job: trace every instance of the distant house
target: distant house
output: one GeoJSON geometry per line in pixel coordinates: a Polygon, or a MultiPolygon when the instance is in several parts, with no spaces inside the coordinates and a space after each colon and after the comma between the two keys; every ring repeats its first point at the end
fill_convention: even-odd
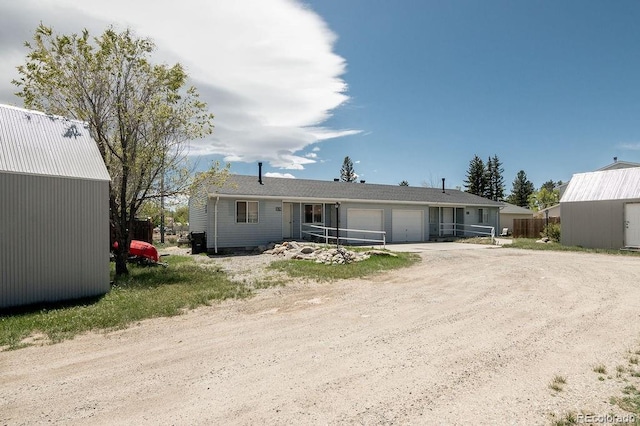
{"type": "Polygon", "coordinates": [[[635,167],[574,174],[560,202],[562,213],[562,226],[561,241],[563,245],[617,249],[625,247],[631,247],[640,248],[640,167],[635,167]]]}
{"type": "Polygon", "coordinates": [[[224,187],[209,187],[205,200],[191,196],[189,214],[190,231],[195,232],[206,232],[207,249],[214,252],[221,248],[249,248],[289,239],[316,239],[324,241],[319,235],[335,235],[335,230],[321,228],[335,228],[339,220],[341,244],[371,244],[382,239],[383,232],[387,243],[420,242],[455,236],[472,236],[479,232],[490,232],[491,227],[497,229],[499,222],[498,211],[502,204],[458,190],[330,181],[276,178],[263,178],[259,176],[233,175],[224,187]]]}
{"type": "Polygon", "coordinates": [[[558,204],[539,210],[538,211],[534,213],[534,218],[538,218],[555,217],[560,218],[561,216],[561,207],[559,203],[558,204]]]}
{"type": "Polygon", "coordinates": [[[0,242],[0,308],[88,297],[106,293],[109,289],[109,175],[96,145],[84,123],[0,104],[0,242]]]}
{"type": "Polygon", "coordinates": [[[501,232],[505,228],[507,228],[509,233],[512,233],[514,228],[514,219],[532,219],[534,212],[528,209],[509,203],[503,202],[500,211],[500,224],[499,228],[501,232]]]}

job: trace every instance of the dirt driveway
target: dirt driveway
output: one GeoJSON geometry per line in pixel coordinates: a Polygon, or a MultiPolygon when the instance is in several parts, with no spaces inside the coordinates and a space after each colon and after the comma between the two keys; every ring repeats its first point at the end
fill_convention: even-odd
{"type": "Polygon", "coordinates": [[[66,423],[71,424],[435,424],[550,424],[549,413],[583,409],[603,415],[616,410],[607,401],[625,385],[613,378],[600,381],[592,366],[602,363],[612,372],[640,343],[640,258],[572,253],[533,252],[504,248],[451,251],[422,251],[422,262],[414,267],[362,280],[329,284],[299,283],[264,291],[250,300],[229,302],[201,308],[178,317],[146,321],[122,331],[105,334],[88,334],[64,343],[0,353],[0,424],[66,423]],[[547,387],[556,374],[568,379],[563,391],[555,392],[547,387]]]}

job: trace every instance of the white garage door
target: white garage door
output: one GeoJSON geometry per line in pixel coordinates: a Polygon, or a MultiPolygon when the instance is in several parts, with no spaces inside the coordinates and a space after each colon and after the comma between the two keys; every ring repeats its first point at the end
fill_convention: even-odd
{"type": "MultiPolygon", "coordinates": [[[[383,210],[379,209],[358,209],[350,208],[347,212],[347,228],[356,230],[379,231],[383,231],[383,210]]],[[[381,234],[375,233],[370,233],[354,231],[349,231],[348,234],[349,238],[376,240],[381,240],[381,234]]],[[[354,244],[361,243],[366,243],[363,241],[352,240],[348,242],[354,244]]]]}
{"type": "Polygon", "coordinates": [[[392,212],[392,242],[419,242],[423,240],[423,212],[419,210],[402,210],[394,209],[392,212]]]}
{"type": "Polygon", "coordinates": [[[631,203],[625,205],[625,245],[628,247],[640,247],[640,203],[631,203]]]}

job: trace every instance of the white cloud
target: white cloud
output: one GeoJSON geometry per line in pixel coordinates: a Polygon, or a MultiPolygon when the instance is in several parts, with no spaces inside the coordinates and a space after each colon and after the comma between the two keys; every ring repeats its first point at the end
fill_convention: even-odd
{"type": "Polygon", "coordinates": [[[312,152],[319,152],[320,150],[320,148],[316,146],[316,148],[315,146],[312,150],[312,152]]]}
{"type": "Polygon", "coordinates": [[[627,150],[640,151],[640,142],[638,143],[626,143],[620,144],[619,143],[618,148],[625,150],[627,150]]]}
{"type": "MultiPolygon", "coordinates": [[[[191,155],[220,154],[228,160],[251,162],[266,159],[272,166],[298,170],[316,161],[296,154],[308,146],[323,140],[357,134],[358,130],[339,130],[322,127],[322,123],[329,118],[333,110],[348,101],[347,86],[341,77],[345,71],[345,60],[332,51],[336,37],[319,16],[298,0],[242,0],[232,1],[184,0],[178,8],[173,0],[158,0],[153,3],[124,0],[111,0],[107,2],[88,2],[84,0],[25,0],[12,4],[4,1],[0,8],[0,27],[11,24],[11,29],[0,30],[0,64],[11,63],[13,67],[24,61],[23,42],[29,39],[40,21],[60,32],[79,32],[86,26],[94,36],[100,33],[112,22],[119,30],[129,26],[139,35],[152,38],[158,47],[153,60],[168,63],[180,62],[185,65],[196,86],[214,114],[216,128],[212,137],[193,143],[191,155]]],[[[5,80],[0,85],[0,102],[21,103],[17,98],[4,99],[16,90],[5,80]]]]}
{"type": "Polygon", "coordinates": [[[361,162],[362,161],[358,160],[353,163],[355,164],[360,164],[361,162]]]}
{"type": "Polygon", "coordinates": [[[289,173],[288,173],[269,172],[265,174],[265,177],[271,177],[284,178],[295,179],[295,176],[289,173]]]}
{"type": "Polygon", "coordinates": [[[314,152],[310,152],[312,153],[307,153],[305,156],[306,158],[317,159],[318,155],[314,152]]]}

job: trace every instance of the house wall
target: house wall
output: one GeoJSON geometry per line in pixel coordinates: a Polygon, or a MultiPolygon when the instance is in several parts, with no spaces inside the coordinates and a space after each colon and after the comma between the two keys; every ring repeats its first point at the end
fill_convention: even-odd
{"type": "Polygon", "coordinates": [[[109,182],[102,180],[88,180],[9,173],[0,173],[0,204],[2,211],[0,222],[0,308],[94,296],[106,293],[110,289],[109,272],[109,221],[108,198],[109,182]]]}
{"type": "Polygon", "coordinates": [[[624,246],[624,204],[632,200],[615,200],[613,201],[594,201],[561,203],[562,207],[561,244],[571,246],[579,246],[591,248],[601,248],[618,249],[624,246]]]}
{"type": "MultiPolygon", "coordinates": [[[[221,198],[218,203],[217,248],[249,248],[267,244],[271,242],[277,242],[282,240],[282,202],[275,200],[260,200],[244,197],[235,199],[221,198]],[[259,214],[258,223],[236,223],[236,201],[258,201],[259,205],[258,210],[259,214]]],[[[208,203],[207,244],[208,249],[215,249],[215,216],[214,211],[215,199],[210,199],[208,203]]],[[[294,220],[298,220],[297,213],[294,209],[294,220]]]]}
{"type": "Polygon", "coordinates": [[[496,229],[499,234],[503,228],[508,228],[509,232],[513,232],[514,226],[514,222],[513,224],[514,219],[531,219],[533,215],[531,214],[506,214],[502,213],[499,215],[500,219],[500,224],[496,229]]]}
{"type": "Polygon", "coordinates": [[[206,198],[208,196],[204,195],[192,194],[189,198],[188,206],[189,208],[189,232],[207,232],[207,212],[211,205],[215,204],[215,200],[212,202],[206,198]]]}
{"type": "MultiPolygon", "coordinates": [[[[248,198],[221,198],[218,203],[217,248],[250,248],[282,240],[283,223],[282,210],[287,205],[278,200],[259,200],[248,198]],[[258,224],[242,223],[235,223],[236,204],[239,200],[259,202],[259,220],[258,224]]],[[[340,228],[350,228],[347,218],[349,209],[364,209],[383,210],[383,226],[386,233],[386,242],[393,243],[392,222],[393,210],[417,210],[422,212],[422,241],[429,241],[430,225],[429,206],[371,203],[343,202],[340,206],[340,228]]],[[[457,208],[457,223],[471,225],[494,226],[498,232],[499,219],[498,208],[484,208],[488,213],[487,223],[481,223],[478,219],[478,209],[473,207],[457,208]]],[[[212,250],[216,247],[215,236],[215,198],[208,201],[206,230],[207,234],[207,249],[212,250]]],[[[303,202],[294,202],[292,213],[292,239],[305,239],[304,235],[300,232],[303,219],[301,215],[303,202]]],[[[325,203],[324,214],[324,220],[325,226],[335,226],[335,208],[333,203],[325,203]]],[[[471,229],[467,228],[464,236],[475,236],[471,229]]]]}

